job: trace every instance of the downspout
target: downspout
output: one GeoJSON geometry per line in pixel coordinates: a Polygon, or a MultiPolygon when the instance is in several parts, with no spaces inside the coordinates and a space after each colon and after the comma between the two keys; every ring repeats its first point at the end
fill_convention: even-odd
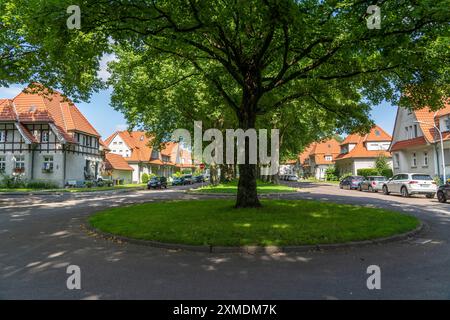
{"type": "Polygon", "coordinates": [[[63,187],[65,187],[66,183],[66,154],[67,156],[66,148],[66,144],[63,144],[62,148],[63,158],[63,169],[62,167],[63,173],[63,178],[62,183],[63,181],[63,187]]]}
{"type": "Polygon", "coordinates": [[[33,145],[31,145],[31,180],[34,180],[34,168],[35,156],[34,158],[35,152],[35,146],[33,145]]]}

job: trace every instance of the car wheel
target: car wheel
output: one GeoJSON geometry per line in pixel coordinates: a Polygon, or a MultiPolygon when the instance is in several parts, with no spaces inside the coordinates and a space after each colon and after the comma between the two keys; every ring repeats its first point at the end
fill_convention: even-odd
{"type": "Polygon", "coordinates": [[[426,198],[431,199],[435,198],[434,197],[434,194],[428,194],[427,193],[426,198]]]}
{"type": "Polygon", "coordinates": [[[409,197],[409,195],[408,191],[406,187],[402,187],[401,189],[401,193],[402,197],[409,197]]]}
{"type": "Polygon", "coordinates": [[[441,203],[445,203],[447,200],[445,194],[441,191],[440,190],[437,194],[438,201],[441,203]]]}
{"type": "Polygon", "coordinates": [[[389,195],[388,187],[387,186],[383,186],[383,192],[385,195],[389,195]]]}

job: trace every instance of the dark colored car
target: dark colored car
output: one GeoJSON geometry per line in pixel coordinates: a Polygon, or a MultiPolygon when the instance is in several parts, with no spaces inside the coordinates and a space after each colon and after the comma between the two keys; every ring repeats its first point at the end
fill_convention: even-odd
{"type": "Polygon", "coordinates": [[[173,187],[174,186],[179,185],[184,185],[185,183],[185,179],[182,177],[176,177],[178,178],[174,178],[172,182],[173,187]]]}
{"type": "Polygon", "coordinates": [[[199,176],[194,176],[194,182],[196,183],[205,182],[206,180],[204,176],[202,175],[197,175],[199,176]]]}
{"type": "Polygon", "coordinates": [[[193,184],[194,182],[193,176],[191,175],[187,175],[183,176],[184,180],[184,184],[193,184]]]}
{"type": "Polygon", "coordinates": [[[155,189],[160,188],[158,189],[167,188],[167,178],[163,177],[154,177],[150,179],[147,184],[147,189],[151,189],[151,188],[155,189]]]}
{"type": "Polygon", "coordinates": [[[447,184],[439,186],[437,193],[437,198],[439,202],[443,203],[447,202],[448,199],[450,199],[450,184],[447,183],[447,184]]]}
{"type": "Polygon", "coordinates": [[[361,182],[363,182],[364,178],[363,176],[348,176],[340,181],[339,187],[342,189],[348,189],[350,190],[354,189],[358,189],[361,182]]]}

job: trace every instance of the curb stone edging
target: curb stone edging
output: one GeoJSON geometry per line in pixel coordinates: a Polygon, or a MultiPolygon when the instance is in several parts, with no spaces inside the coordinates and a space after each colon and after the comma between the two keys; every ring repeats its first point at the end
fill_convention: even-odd
{"type": "Polygon", "coordinates": [[[0,196],[5,195],[5,196],[18,195],[28,196],[43,195],[80,195],[95,194],[99,194],[109,192],[120,193],[124,193],[145,190],[137,188],[135,189],[129,188],[131,189],[106,190],[88,191],[73,192],[67,191],[47,191],[25,192],[0,192],[0,196]]]}
{"type": "Polygon", "coordinates": [[[92,226],[89,222],[88,217],[83,224],[87,230],[104,239],[111,239],[122,242],[171,250],[181,250],[194,252],[213,253],[235,253],[258,254],[265,253],[269,254],[278,253],[301,252],[327,250],[366,246],[394,242],[408,239],[413,237],[423,231],[425,224],[419,219],[420,225],[412,230],[404,233],[386,237],[369,240],[357,241],[344,243],[328,244],[307,245],[293,246],[285,246],[281,247],[275,246],[269,246],[265,247],[257,246],[241,246],[243,247],[232,246],[228,247],[224,246],[190,245],[166,243],[156,241],[136,239],[117,235],[104,232],[92,226]]]}

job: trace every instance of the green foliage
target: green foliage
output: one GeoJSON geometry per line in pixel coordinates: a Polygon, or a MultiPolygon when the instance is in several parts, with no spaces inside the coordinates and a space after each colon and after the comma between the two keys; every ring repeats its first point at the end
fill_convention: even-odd
{"type": "Polygon", "coordinates": [[[178,178],[182,177],[183,175],[181,171],[178,171],[174,173],[173,176],[173,177],[178,178]]]}
{"type": "Polygon", "coordinates": [[[393,175],[393,170],[391,168],[387,168],[380,171],[380,175],[385,177],[387,178],[391,178],[393,175]]]}
{"type": "Polygon", "coordinates": [[[181,172],[183,175],[188,174],[192,174],[192,169],[182,169],[181,172]]]}
{"type": "Polygon", "coordinates": [[[339,177],[339,179],[340,181],[348,177],[354,175],[351,173],[345,173],[343,174],[339,177]]]}
{"type": "Polygon", "coordinates": [[[143,173],[141,176],[141,182],[145,184],[148,183],[149,179],[150,179],[148,174],[147,173],[143,173]]]}
{"type": "Polygon", "coordinates": [[[390,169],[389,161],[387,157],[385,155],[381,154],[376,158],[375,163],[375,169],[376,167],[378,171],[381,172],[385,170],[390,169]]]}
{"type": "Polygon", "coordinates": [[[325,172],[325,177],[326,181],[338,181],[339,179],[339,172],[338,168],[334,166],[331,166],[327,168],[325,172]]]}
{"type": "Polygon", "coordinates": [[[55,189],[59,188],[57,184],[53,182],[49,181],[38,181],[34,180],[28,181],[20,175],[13,176],[9,176],[3,175],[0,180],[0,188],[13,189],[55,189]]]}
{"type": "Polygon", "coordinates": [[[94,185],[95,184],[91,181],[85,181],[84,186],[87,188],[92,188],[94,185]]]}
{"type": "Polygon", "coordinates": [[[357,170],[357,175],[365,177],[372,176],[376,176],[380,175],[380,173],[378,169],[374,168],[362,168],[357,170]]]}

